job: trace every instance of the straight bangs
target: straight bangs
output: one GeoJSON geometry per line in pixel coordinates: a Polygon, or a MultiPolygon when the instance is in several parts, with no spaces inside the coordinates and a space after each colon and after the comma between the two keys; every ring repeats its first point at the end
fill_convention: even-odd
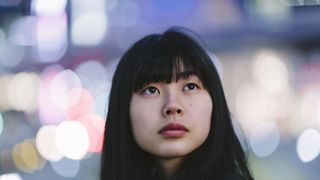
{"type": "MultiPolygon", "coordinates": [[[[139,59],[139,64],[136,68],[134,72],[135,75],[133,76],[134,92],[141,90],[142,88],[150,83],[154,83],[161,82],[170,83],[173,81],[177,82],[181,79],[187,79],[191,76],[194,75],[198,76],[200,80],[204,83],[199,70],[204,68],[198,67],[202,64],[193,59],[195,58],[199,59],[195,55],[185,49],[179,44],[174,41],[170,41],[169,39],[161,39],[157,41],[153,41],[153,44],[145,44],[145,48],[142,48],[144,52],[144,56],[139,59]]],[[[205,88],[207,86],[204,84],[205,88]]]]}

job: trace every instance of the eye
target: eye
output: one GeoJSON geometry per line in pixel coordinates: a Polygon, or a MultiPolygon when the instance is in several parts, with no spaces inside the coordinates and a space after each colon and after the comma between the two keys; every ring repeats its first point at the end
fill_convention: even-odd
{"type": "Polygon", "coordinates": [[[195,83],[190,83],[186,84],[183,88],[183,91],[192,91],[200,89],[199,88],[199,86],[195,83]]]}
{"type": "Polygon", "coordinates": [[[148,86],[150,87],[145,87],[147,88],[143,89],[142,94],[145,95],[150,96],[158,94],[160,94],[160,92],[157,88],[153,86],[148,86]]]}

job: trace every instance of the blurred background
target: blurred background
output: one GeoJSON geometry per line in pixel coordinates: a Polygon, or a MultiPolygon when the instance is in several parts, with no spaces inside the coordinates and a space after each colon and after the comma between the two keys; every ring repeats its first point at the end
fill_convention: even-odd
{"type": "Polygon", "coordinates": [[[201,37],[221,76],[236,129],[248,155],[254,177],[259,180],[319,180],[320,156],[320,0],[189,0],[0,0],[0,180],[38,180],[75,179],[79,180],[98,179],[99,167],[99,157],[101,150],[109,90],[113,72],[122,54],[137,40],[149,33],[160,33],[172,26],[182,26],[191,29],[201,37]]]}

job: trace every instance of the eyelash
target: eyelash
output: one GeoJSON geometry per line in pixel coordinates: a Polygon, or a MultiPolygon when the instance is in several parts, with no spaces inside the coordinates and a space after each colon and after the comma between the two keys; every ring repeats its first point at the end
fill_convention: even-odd
{"type": "Polygon", "coordinates": [[[160,92],[156,87],[152,86],[149,86],[147,87],[142,90],[142,94],[149,96],[153,95],[155,92],[151,93],[153,92],[150,93],[150,88],[151,89],[155,90],[159,95],[160,93],[160,92]],[[146,91],[148,91],[149,89],[149,92],[146,91]]]}
{"type": "MultiPolygon", "coordinates": [[[[155,94],[155,93],[160,94],[160,93],[159,89],[153,86],[149,86],[147,87],[142,90],[142,94],[149,96],[151,96],[155,94]]],[[[184,91],[192,91],[200,89],[200,87],[195,83],[188,83],[181,89],[184,91]],[[191,86],[193,87],[190,87],[191,86]],[[186,89],[187,88],[189,89],[186,89]]]]}
{"type": "Polygon", "coordinates": [[[193,85],[191,86],[195,87],[193,89],[189,89],[188,91],[193,90],[198,90],[200,87],[195,83],[187,83],[183,88],[184,91],[186,87],[191,88],[187,86],[193,85]]]}

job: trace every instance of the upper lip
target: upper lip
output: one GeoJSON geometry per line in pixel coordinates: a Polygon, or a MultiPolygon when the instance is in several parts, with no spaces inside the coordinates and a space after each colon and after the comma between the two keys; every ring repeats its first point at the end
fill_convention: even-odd
{"type": "Polygon", "coordinates": [[[169,123],[167,124],[159,130],[159,134],[160,133],[171,130],[181,130],[188,131],[188,130],[184,125],[177,123],[169,123]]]}

